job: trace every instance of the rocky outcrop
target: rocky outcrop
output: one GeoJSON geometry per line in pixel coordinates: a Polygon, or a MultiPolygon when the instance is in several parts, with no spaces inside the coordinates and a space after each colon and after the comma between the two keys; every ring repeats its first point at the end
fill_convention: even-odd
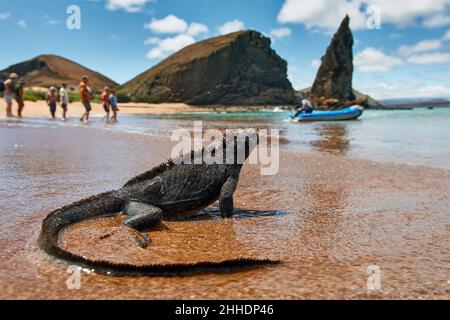
{"type": "Polygon", "coordinates": [[[122,86],[120,90],[127,94],[135,101],[140,101],[157,103],[168,102],[182,102],[195,105],[276,105],[291,104],[295,102],[295,95],[292,86],[287,77],[287,63],[272,50],[270,39],[255,31],[242,31],[202,41],[187,47],[181,50],[147,71],[122,86]]]}
{"type": "Polygon", "coordinates": [[[327,49],[325,54],[322,58],[322,63],[319,69],[311,91],[312,96],[316,98],[323,97],[337,99],[341,101],[346,101],[355,99],[352,89],[353,61],[353,36],[349,26],[349,18],[347,15],[342,22],[338,30],[332,39],[330,44],[327,49]]]}
{"type": "Polygon", "coordinates": [[[340,27],[333,37],[323,57],[312,88],[305,89],[298,92],[299,95],[309,98],[314,105],[320,109],[332,109],[357,104],[362,105],[368,108],[383,108],[383,105],[372,98],[353,89],[352,83],[353,71],[353,36],[349,26],[350,20],[347,15],[341,23],[340,27]]]}
{"type": "Polygon", "coordinates": [[[54,86],[60,86],[61,82],[65,82],[72,87],[77,88],[83,75],[87,75],[90,79],[92,88],[97,91],[101,91],[104,86],[117,87],[117,83],[105,76],[99,73],[89,69],[77,63],[59,56],[53,55],[41,55],[30,60],[13,65],[6,69],[0,71],[0,78],[4,79],[8,77],[10,73],[14,72],[24,79],[27,86],[47,87],[54,86]]]}

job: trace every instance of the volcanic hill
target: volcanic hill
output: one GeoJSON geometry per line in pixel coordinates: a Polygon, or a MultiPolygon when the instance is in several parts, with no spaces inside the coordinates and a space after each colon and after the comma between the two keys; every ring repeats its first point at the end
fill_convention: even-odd
{"type": "Polygon", "coordinates": [[[47,87],[54,86],[60,86],[61,82],[65,82],[70,86],[77,87],[83,75],[87,75],[90,79],[92,88],[96,91],[101,91],[104,86],[119,87],[116,82],[101,74],[85,67],[75,62],[59,56],[53,55],[41,55],[32,59],[11,66],[4,70],[0,71],[0,79],[6,79],[12,72],[16,73],[25,80],[27,86],[47,87]]]}
{"type": "Polygon", "coordinates": [[[135,78],[124,84],[119,90],[126,93],[135,101],[159,103],[168,102],[182,102],[194,105],[281,105],[295,103],[295,93],[290,82],[287,77],[287,64],[270,46],[272,40],[255,31],[248,30],[208,39],[194,44],[184,48],[135,78]]]}

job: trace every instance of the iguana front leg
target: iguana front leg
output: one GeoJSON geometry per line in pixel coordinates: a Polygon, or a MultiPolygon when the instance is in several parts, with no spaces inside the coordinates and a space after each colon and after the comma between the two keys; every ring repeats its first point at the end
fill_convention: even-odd
{"type": "Polygon", "coordinates": [[[239,178],[239,175],[234,174],[229,177],[223,185],[221,191],[219,199],[219,205],[222,217],[228,217],[232,216],[234,208],[233,195],[237,187],[238,182],[239,178]]]}
{"type": "Polygon", "coordinates": [[[142,202],[136,201],[129,201],[124,207],[122,211],[128,218],[122,222],[123,224],[134,229],[139,230],[144,230],[149,228],[157,224],[162,221],[162,210],[159,208],[142,202]]]}

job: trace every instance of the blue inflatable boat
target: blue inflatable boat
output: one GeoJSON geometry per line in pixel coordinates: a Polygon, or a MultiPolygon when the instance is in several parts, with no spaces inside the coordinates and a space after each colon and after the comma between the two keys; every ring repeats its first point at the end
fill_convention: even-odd
{"type": "Polygon", "coordinates": [[[296,117],[295,118],[293,114],[289,115],[289,119],[293,122],[314,121],[326,121],[347,120],[351,120],[356,119],[361,116],[364,110],[363,106],[353,106],[339,110],[333,111],[319,111],[308,114],[303,113],[296,117]]]}

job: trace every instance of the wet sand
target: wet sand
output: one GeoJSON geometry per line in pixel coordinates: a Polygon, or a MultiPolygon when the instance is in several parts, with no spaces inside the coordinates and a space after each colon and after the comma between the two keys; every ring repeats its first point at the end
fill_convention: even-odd
{"type": "Polygon", "coordinates": [[[245,165],[235,197],[235,206],[243,210],[232,219],[222,220],[214,205],[196,220],[164,222],[168,229],[148,233],[153,242],[148,249],[137,248],[130,234],[119,227],[120,217],[85,222],[69,228],[62,236],[61,243],[68,249],[92,257],[102,257],[112,261],[149,262],[216,260],[243,255],[255,257],[282,259],[281,265],[219,274],[213,273],[167,277],[115,277],[83,272],[80,291],[66,289],[67,265],[49,257],[36,247],[41,222],[50,211],[90,195],[117,188],[134,175],[148,169],[166,159],[170,153],[171,145],[167,138],[128,134],[84,128],[34,128],[1,126],[0,131],[0,164],[2,211],[0,218],[0,298],[29,299],[262,299],[397,299],[416,298],[449,299],[449,254],[450,170],[416,166],[387,164],[345,157],[339,150],[346,148],[346,143],[329,138],[317,143],[325,152],[317,154],[307,154],[289,151],[287,145],[281,146],[280,173],[274,176],[261,176],[258,166],[245,165]],[[371,292],[367,290],[368,265],[378,265],[381,270],[381,291],[371,292]],[[102,237],[112,231],[111,237],[102,237]]]}

